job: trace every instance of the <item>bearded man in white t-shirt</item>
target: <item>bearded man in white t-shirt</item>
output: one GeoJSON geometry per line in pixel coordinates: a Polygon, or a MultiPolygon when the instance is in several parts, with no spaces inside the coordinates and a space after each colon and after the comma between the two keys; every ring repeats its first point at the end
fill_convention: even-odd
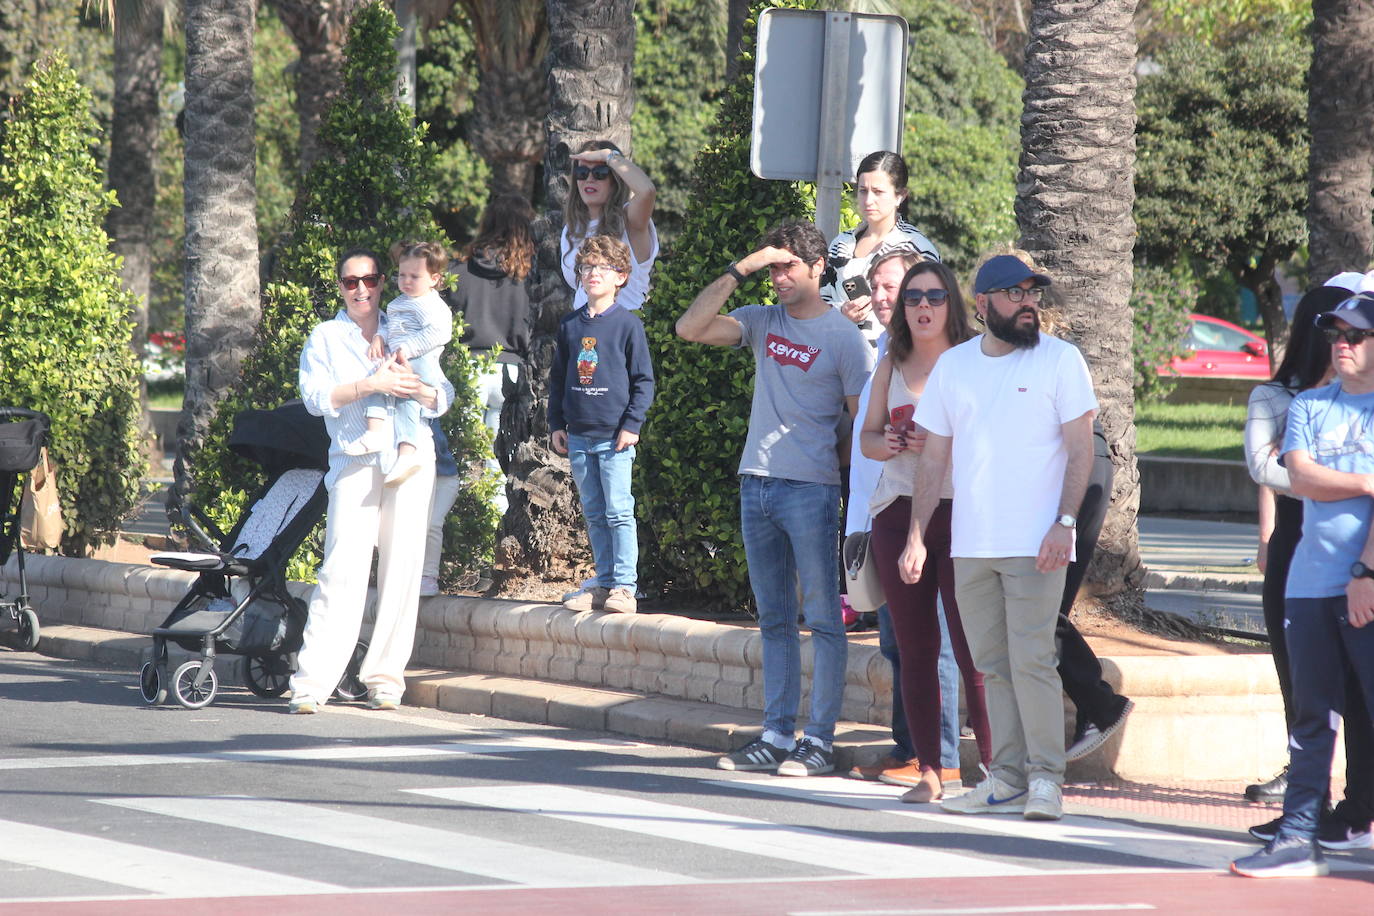
{"type": "Polygon", "coordinates": [[[971,792],[942,801],[944,811],[963,814],[1008,813],[1039,821],[1062,817],[1061,788],[1065,759],[1061,682],[1057,672],[1054,633],[1067,567],[1074,557],[1075,514],[1083,500],[1092,463],[1092,421],[1098,407],[1085,361],[1076,347],[1040,331],[1039,308],[1050,279],[1009,254],[984,262],[974,279],[975,309],[987,332],[945,352],[935,364],[915,414],[915,422],[929,434],[916,476],[910,532],[900,561],[902,577],[911,584],[919,579],[927,555],[922,534],[938,501],[941,481],[952,458],[954,488],[951,554],[954,561],[957,597],[974,662],[985,678],[994,748],[991,774],[971,792]]]}

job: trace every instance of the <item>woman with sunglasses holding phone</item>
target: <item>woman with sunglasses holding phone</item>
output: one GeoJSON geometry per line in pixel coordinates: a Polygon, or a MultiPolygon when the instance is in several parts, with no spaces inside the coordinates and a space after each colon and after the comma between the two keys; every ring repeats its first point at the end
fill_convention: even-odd
{"type": "Polygon", "coordinates": [[[616,301],[617,307],[640,309],[648,293],[651,271],[659,252],[658,238],[652,218],[656,190],[652,181],[610,141],[596,140],[584,143],[571,157],[573,186],[565,206],[565,222],[560,241],[561,268],[566,283],[575,291],[572,310],[580,309],[586,302],[586,292],[581,287],[576,271],[576,257],[583,241],[594,235],[604,235],[624,241],[632,251],[631,272],[616,301]]]}
{"type": "Polygon", "coordinates": [[[443,414],[455,393],[445,378],[437,387],[425,383],[411,369],[405,355],[398,351],[376,362],[369,354],[370,342],[387,327],[380,305],[384,280],[380,256],[366,249],[351,249],[339,259],[337,274],[344,308],[313,329],[301,354],[299,380],[302,398],[309,413],[323,417],[330,439],[325,485],[329,493],[324,553],[291,686],[290,713],[312,714],[328,700],[343,673],[358,636],[367,595],[374,545],[378,555],[378,591],[374,629],[360,672],[373,709],[395,709],[405,689],[404,670],[412,649],[427,531],[419,520],[428,518],[434,486],[435,451],[428,423],[421,423],[414,440],[419,469],[394,487],[385,486],[381,453],[348,454],[344,445],[361,437],[367,428],[366,398],[377,393],[418,402],[423,419],[443,414]]]}
{"type": "Polygon", "coordinates": [[[949,554],[952,483],[947,471],[939,504],[926,531],[927,561],[919,582],[906,585],[899,574],[898,559],[906,545],[915,476],[925,438],[911,419],[930,373],[941,353],[974,336],[958,285],[950,269],[938,261],[925,261],[912,266],[902,279],[900,297],[887,326],[888,346],[873,375],[871,393],[859,443],[864,456],[885,463],[870,502],[872,547],[893,623],[900,662],[902,699],[921,772],[920,782],[901,798],[917,804],[942,798],[940,729],[941,697],[937,668],[941,645],[936,595],[942,596],[955,657],[964,681],[966,702],[983,764],[991,761],[991,737],[982,677],[974,666],[955,599],[953,564],[949,554]]]}
{"type": "Polygon", "coordinates": [[[821,288],[821,297],[856,322],[871,344],[882,334],[883,328],[871,315],[870,294],[865,279],[870,264],[893,250],[908,249],[934,262],[941,259],[934,244],[906,219],[908,211],[908,169],[904,159],[896,153],[880,151],[867,155],[859,164],[855,181],[855,207],[863,221],[855,228],[842,232],[831,241],[827,254],[827,267],[821,288]]]}

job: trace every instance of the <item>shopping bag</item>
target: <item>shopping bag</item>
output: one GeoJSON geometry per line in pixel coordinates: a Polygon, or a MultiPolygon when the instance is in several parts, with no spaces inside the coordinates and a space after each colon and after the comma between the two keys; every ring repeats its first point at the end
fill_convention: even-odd
{"type": "Polygon", "coordinates": [[[39,550],[57,548],[60,544],[64,528],[62,520],[55,472],[45,446],[40,453],[39,462],[27,476],[21,501],[21,544],[27,550],[39,550]]]}

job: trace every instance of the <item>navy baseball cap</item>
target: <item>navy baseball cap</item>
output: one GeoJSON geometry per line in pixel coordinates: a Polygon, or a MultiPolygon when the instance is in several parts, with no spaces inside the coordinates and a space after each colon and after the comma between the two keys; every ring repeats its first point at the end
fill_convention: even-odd
{"type": "Polygon", "coordinates": [[[1374,295],[1363,293],[1343,300],[1330,311],[1319,314],[1314,322],[1318,328],[1332,327],[1337,319],[1344,321],[1352,327],[1363,329],[1374,329],[1374,295]]]}
{"type": "Polygon", "coordinates": [[[999,255],[990,259],[979,268],[974,283],[974,293],[984,294],[990,291],[1018,286],[1027,279],[1032,279],[1037,287],[1051,286],[1051,277],[1035,272],[1017,257],[1010,255],[999,255]]]}

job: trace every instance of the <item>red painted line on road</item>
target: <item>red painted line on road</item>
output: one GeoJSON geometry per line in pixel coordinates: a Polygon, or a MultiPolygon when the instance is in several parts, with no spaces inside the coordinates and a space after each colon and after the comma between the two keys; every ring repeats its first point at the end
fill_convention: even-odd
{"type": "Polygon", "coordinates": [[[925,914],[1063,912],[1103,913],[1149,911],[1170,914],[1243,912],[1250,916],[1304,912],[1368,912],[1374,899],[1373,869],[1340,873],[1325,878],[1257,880],[1216,873],[1114,873],[1098,875],[1070,874],[996,878],[789,880],[644,887],[584,888],[495,888],[356,892],[349,894],[228,898],[224,899],[170,898],[0,903],[0,916],[183,916],[189,908],[199,916],[241,916],[246,911],[289,912],[296,916],[369,916],[386,911],[422,916],[456,913],[509,916],[627,913],[655,916],[659,914],[748,912],[753,916],[768,916],[872,913],[925,914]]]}

